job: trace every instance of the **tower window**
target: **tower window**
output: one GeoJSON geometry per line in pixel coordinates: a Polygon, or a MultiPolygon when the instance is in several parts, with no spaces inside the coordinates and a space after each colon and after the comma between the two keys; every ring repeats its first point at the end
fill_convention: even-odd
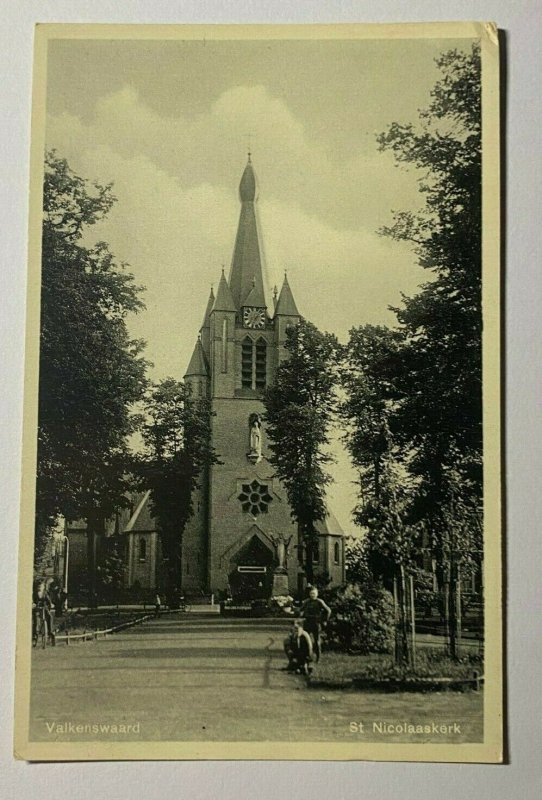
{"type": "Polygon", "coordinates": [[[255,480],[250,483],[242,484],[238,498],[241,503],[242,508],[245,513],[250,513],[254,516],[268,512],[268,507],[272,499],[268,485],[260,483],[255,480]]]}
{"type": "Polygon", "coordinates": [[[339,542],[335,542],[334,545],[334,563],[336,564],[340,564],[340,547],[339,542]]]}
{"type": "Polygon", "coordinates": [[[146,560],[147,552],[147,543],[145,538],[141,537],[139,540],[139,561],[143,561],[142,562],[146,560]]]}
{"type": "Polygon", "coordinates": [[[264,339],[260,338],[256,343],[255,348],[255,388],[258,390],[263,390],[266,385],[266,366],[267,344],[264,339]]]}
{"type": "Polygon", "coordinates": [[[248,388],[252,388],[253,358],[253,341],[247,336],[242,343],[242,351],[241,355],[242,361],[241,367],[242,379],[242,386],[248,388]]]}
{"type": "Polygon", "coordinates": [[[250,337],[246,337],[242,342],[241,355],[241,369],[242,387],[254,390],[262,391],[266,385],[267,361],[267,341],[263,338],[259,338],[255,343],[250,337]]]}

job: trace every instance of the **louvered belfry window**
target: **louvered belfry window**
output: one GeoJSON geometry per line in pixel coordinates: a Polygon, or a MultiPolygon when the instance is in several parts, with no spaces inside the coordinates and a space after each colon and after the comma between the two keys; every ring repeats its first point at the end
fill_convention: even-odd
{"type": "Polygon", "coordinates": [[[242,386],[246,388],[252,388],[253,358],[253,341],[247,336],[242,343],[242,386]]]}
{"type": "Polygon", "coordinates": [[[263,390],[266,385],[266,363],[267,345],[264,339],[260,338],[256,343],[255,348],[255,388],[258,390],[263,390]]]}
{"type": "Polygon", "coordinates": [[[267,343],[265,339],[259,338],[255,343],[250,337],[246,337],[242,342],[241,357],[241,375],[243,388],[248,388],[253,390],[262,391],[266,385],[267,359],[267,343]]]}

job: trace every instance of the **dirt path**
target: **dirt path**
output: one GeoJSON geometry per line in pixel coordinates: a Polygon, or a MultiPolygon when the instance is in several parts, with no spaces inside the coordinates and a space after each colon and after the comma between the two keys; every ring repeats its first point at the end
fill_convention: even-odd
{"type": "Polygon", "coordinates": [[[321,741],[426,741],[443,742],[481,741],[483,693],[403,694],[385,695],[338,691],[323,692],[307,688],[302,678],[285,673],[282,645],[287,623],[186,616],[150,621],[104,640],[68,646],[62,645],[33,653],[31,720],[31,739],[38,741],[128,740],[321,741]],[[446,734],[379,732],[374,723],[460,726],[446,734]],[[352,722],[363,722],[363,732],[350,730],[352,722]]]}

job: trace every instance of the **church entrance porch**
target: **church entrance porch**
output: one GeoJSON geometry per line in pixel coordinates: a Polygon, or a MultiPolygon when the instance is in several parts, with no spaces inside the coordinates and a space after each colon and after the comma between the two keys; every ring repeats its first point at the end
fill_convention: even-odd
{"type": "Polygon", "coordinates": [[[229,578],[230,588],[234,602],[245,603],[254,600],[266,599],[270,597],[269,578],[270,570],[265,567],[253,567],[249,565],[241,565],[231,572],[229,578]]]}
{"type": "Polygon", "coordinates": [[[228,577],[231,593],[235,602],[249,602],[253,600],[266,599],[271,596],[273,581],[273,572],[275,565],[274,552],[262,540],[258,535],[253,535],[250,540],[241,547],[230,561],[231,570],[228,577]]]}

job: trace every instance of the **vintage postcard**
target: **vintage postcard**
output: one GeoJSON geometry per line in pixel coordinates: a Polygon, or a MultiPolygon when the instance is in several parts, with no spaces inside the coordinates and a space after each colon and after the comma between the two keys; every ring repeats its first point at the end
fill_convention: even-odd
{"type": "Polygon", "coordinates": [[[293,26],[37,25],[35,37],[30,204],[24,448],[19,574],[15,755],[26,760],[167,759],[301,759],[499,762],[502,758],[499,113],[498,31],[493,23],[440,24],[293,26]]]}

